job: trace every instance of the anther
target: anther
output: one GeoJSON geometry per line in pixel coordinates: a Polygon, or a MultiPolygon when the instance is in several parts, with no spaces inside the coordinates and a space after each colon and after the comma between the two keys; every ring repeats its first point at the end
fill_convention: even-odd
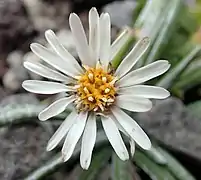
{"type": "Polygon", "coordinates": [[[84,87],[84,89],[83,89],[86,94],[90,93],[89,92],[87,88],[88,87],[84,87]]]}
{"type": "Polygon", "coordinates": [[[106,77],[102,77],[102,80],[105,84],[107,82],[107,78],[106,77]]]}
{"type": "Polygon", "coordinates": [[[104,98],[100,98],[105,102],[107,102],[107,98],[103,97],[104,98]]]}
{"type": "Polygon", "coordinates": [[[87,98],[89,99],[88,100],[91,102],[95,101],[93,100],[95,99],[91,96],[87,98]]]}
{"type": "Polygon", "coordinates": [[[101,111],[104,111],[104,108],[102,104],[97,105],[100,107],[101,111]]]}
{"type": "Polygon", "coordinates": [[[94,77],[92,73],[90,73],[89,72],[88,77],[91,81],[93,81],[93,77],[94,77]]]}
{"type": "Polygon", "coordinates": [[[106,101],[109,103],[115,102],[114,101],[114,99],[110,98],[106,101]]]}
{"type": "Polygon", "coordinates": [[[109,93],[110,91],[109,87],[108,89],[107,87],[104,91],[105,93],[109,93]]]}

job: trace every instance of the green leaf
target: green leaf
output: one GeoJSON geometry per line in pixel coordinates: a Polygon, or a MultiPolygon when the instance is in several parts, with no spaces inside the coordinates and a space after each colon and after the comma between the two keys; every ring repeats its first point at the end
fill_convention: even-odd
{"type": "Polygon", "coordinates": [[[183,59],[173,68],[169,71],[168,72],[157,84],[157,86],[159,86],[163,87],[167,89],[172,87],[174,82],[177,78],[179,78],[180,75],[185,69],[194,59],[196,55],[200,52],[201,48],[200,46],[197,46],[183,59]]]}
{"type": "Polygon", "coordinates": [[[45,106],[41,105],[31,104],[22,104],[18,105],[9,105],[5,106],[0,109],[0,126],[4,126],[12,124],[17,124],[25,122],[30,122],[30,118],[31,119],[35,118],[36,120],[39,113],[39,112],[43,110],[45,106]]]}
{"type": "Polygon", "coordinates": [[[129,167],[130,169],[129,164],[130,166],[129,162],[130,161],[123,161],[120,159],[119,158],[115,153],[113,153],[112,158],[112,180],[132,180],[132,175],[130,170],[129,172],[129,167]]]}
{"type": "Polygon", "coordinates": [[[143,56],[140,61],[139,60],[135,67],[138,68],[142,66],[143,66],[145,61],[148,56],[149,52],[155,41],[162,27],[164,19],[169,11],[169,9],[165,7],[167,7],[169,3],[169,1],[154,0],[150,1],[147,1],[147,2],[144,8],[140,14],[135,24],[134,25],[134,29],[136,29],[140,32],[145,33],[150,39],[150,43],[149,50],[143,56]]]}
{"type": "MultiPolygon", "coordinates": [[[[59,154],[55,156],[55,157],[50,160],[45,164],[36,170],[23,180],[37,180],[41,179],[52,172],[53,172],[60,166],[64,164],[63,160],[62,159],[60,152],[59,154]]],[[[80,152],[77,151],[75,152],[74,152],[73,156],[74,156],[80,152]]]]}
{"type": "MultiPolygon", "coordinates": [[[[33,122],[33,120],[37,120],[38,118],[38,114],[48,105],[38,104],[10,104],[12,105],[7,105],[3,107],[0,108],[0,127],[10,125],[15,125],[17,124],[33,122]]],[[[54,117],[54,119],[63,120],[64,120],[69,113],[70,111],[68,110],[54,117]]]]}
{"type": "Polygon", "coordinates": [[[166,158],[167,162],[168,170],[169,168],[170,172],[172,172],[178,180],[195,180],[195,179],[181,164],[171,155],[166,151],[158,147],[159,153],[160,151],[162,155],[166,158]]]}
{"type": "Polygon", "coordinates": [[[133,45],[134,41],[134,36],[131,36],[128,40],[123,46],[114,58],[111,63],[112,63],[112,68],[113,66],[116,70],[117,68],[123,59],[124,57],[127,53],[131,46],[133,45]]]}
{"type": "MultiPolygon", "coordinates": [[[[60,153],[55,156],[55,157],[48,161],[43,165],[34,171],[29,175],[25,178],[23,179],[26,180],[40,180],[47,175],[56,171],[58,168],[59,167],[63,165],[67,165],[66,166],[75,159],[78,159],[79,154],[80,155],[81,148],[79,145],[74,151],[73,155],[72,156],[69,160],[68,163],[64,163],[63,161],[60,153]]],[[[97,148],[100,147],[104,147],[107,143],[108,145],[108,141],[103,131],[97,133],[97,138],[95,147],[97,148]]]]}
{"type": "Polygon", "coordinates": [[[181,6],[181,0],[171,0],[173,1],[168,1],[169,3],[166,9],[168,9],[168,13],[166,14],[164,13],[165,18],[164,18],[163,22],[162,27],[161,27],[156,39],[148,56],[146,60],[146,64],[148,64],[152,62],[157,58],[158,58],[160,54],[165,47],[166,43],[167,45],[168,38],[172,35],[173,31],[174,28],[175,30],[175,24],[178,18],[177,17],[177,16],[179,13],[181,6]]]}
{"type": "Polygon", "coordinates": [[[180,89],[184,91],[187,89],[192,87],[200,83],[201,83],[201,73],[200,68],[199,68],[195,69],[195,70],[188,73],[184,76],[180,77],[180,79],[176,82],[175,83],[174,87],[172,88],[176,89],[180,89]]]}
{"type": "Polygon", "coordinates": [[[165,179],[170,180],[176,180],[176,178],[171,174],[166,166],[163,166],[156,163],[148,158],[144,153],[139,150],[136,150],[134,158],[135,163],[153,180],[161,180],[165,179]]]}
{"type": "Polygon", "coordinates": [[[147,150],[143,151],[150,159],[151,159],[158,164],[163,165],[167,164],[166,158],[161,154],[163,153],[160,153],[156,147],[152,144],[152,148],[151,149],[146,151],[147,150]]]}
{"type": "Polygon", "coordinates": [[[135,25],[134,23],[134,28],[138,29],[142,29],[148,24],[151,29],[157,24],[157,21],[163,12],[165,7],[167,7],[168,1],[154,0],[150,1],[147,1],[143,9],[140,13],[137,19],[135,25]]]}
{"type": "Polygon", "coordinates": [[[96,153],[95,153],[90,166],[88,170],[83,170],[83,171],[79,177],[79,180],[94,180],[98,178],[96,178],[98,174],[99,172],[100,174],[101,169],[107,164],[111,156],[111,149],[109,148],[103,148],[105,149],[100,149],[100,151],[96,153]]]}

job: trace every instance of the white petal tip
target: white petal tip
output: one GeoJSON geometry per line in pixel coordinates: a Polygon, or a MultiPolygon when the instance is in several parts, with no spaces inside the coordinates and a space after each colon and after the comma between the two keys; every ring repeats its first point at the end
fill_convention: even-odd
{"type": "Polygon", "coordinates": [[[69,17],[69,20],[75,17],[77,17],[77,14],[73,13],[71,13],[69,17]]]}
{"type": "Polygon", "coordinates": [[[67,162],[68,161],[70,157],[67,156],[62,153],[62,158],[64,162],[67,162]]]}
{"type": "Polygon", "coordinates": [[[46,152],[47,150],[48,152],[54,149],[55,148],[53,148],[48,144],[46,148],[46,152]]]}
{"type": "Polygon", "coordinates": [[[141,147],[145,150],[150,150],[152,146],[150,139],[149,142],[145,143],[147,144],[141,147]]]}
{"type": "Polygon", "coordinates": [[[32,43],[31,45],[30,43],[30,48],[33,53],[36,54],[35,51],[36,53],[40,45],[37,43],[32,43]]]}
{"type": "Polygon", "coordinates": [[[129,157],[128,153],[124,153],[120,159],[123,161],[125,161],[129,159],[129,157]]]}
{"type": "Polygon", "coordinates": [[[123,152],[122,153],[118,155],[117,153],[117,156],[123,161],[125,161],[129,159],[129,155],[127,151],[123,152]]]}
{"type": "Polygon", "coordinates": [[[94,7],[92,7],[90,11],[94,11],[97,12],[97,9],[94,7]]]}
{"type": "Polygon", "coordinates": [[[35,46],[36,48],[38,44],[36,43],[31,43],[30,46],[31,49],[35,48],[35,46]]]}
{"type": "Polygon", "coordinates": [[[22,84],[22,86],[26,91],[30,91],[27,89],[27,82],[25,80],[22,84]]]}
{"type": "Polygon", "coordinates": [[[45,36],[47,40],[50,38],[54,37],[55,36],[56,36],[54,32],[50,29],[46,31],[45,32],[45,36]]]}
{"type": "Polygon", "coordinates": [[[46,121],[48,119],[44,117],[43,116],[43,115],[39,113],[38,118],[40,121],[46,121]]]}
{"type": "Polygon", "coordinates": [[[160,60],[163,64],[164,62],[164,66],[166,66],[167,70],[170,68],[171,64],[170,65],[169,61],[165,60],[160,60]]]}
{"type": "Polygon", "coordinates": [[[50,34],[55,33],[50,29],[49,29],[45,31],[45,34],[50,34]]]}
{"type": "Polygon", "coordinates": [[[88,170],[88,169],[90,165],[87,160],[86,162],[85,160],[85,162],[80,164],[81,166],[84,170],[88,170]]]}
{"type": "Polygon", "coordinates": [[[164,99],[169,97],[170,96],[170,92],[168,90],[164,89],[164,94],[162,98],[164,99]]]}

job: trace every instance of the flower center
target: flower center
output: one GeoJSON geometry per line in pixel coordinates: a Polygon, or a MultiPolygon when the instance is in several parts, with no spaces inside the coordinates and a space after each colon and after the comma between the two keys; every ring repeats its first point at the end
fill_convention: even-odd
{"type": "Polygon", "coordinates": [[[78,87],[77,91],[78,99],[76,100],[76,104],[77,108],[81,111],[105,111],[109,108],[108,107],[112,105],[115,99],[116,91],[114,85],[116,79],[111,73],[104,71],[102,67],[92,68],[88,67],[87,69],[86,67],[86,72],[79,78],[78,83],[78,87]]]}

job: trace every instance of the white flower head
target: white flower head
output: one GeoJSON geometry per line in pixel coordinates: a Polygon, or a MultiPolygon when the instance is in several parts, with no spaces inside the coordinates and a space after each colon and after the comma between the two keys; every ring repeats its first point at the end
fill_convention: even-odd
{"type": "Polygon", "coordinates": [[[97,130],[96,123],[96,116],[100,114],[103,128],[114,150],[121,160],[126,160],[130,157],[119,131],[123,132],[130,139],[131,153],[134,153],[136,143],[142,148],[146,150],[151,149],[151,143],[148,137],[138,124],[121,109],[137,112],[142,112],[149,111],[152,107],[152,102],[148,99],[152,98],[157,99],[163,99],[169,96],[169,92],[161,87],[143,85],[141,84],[162,74],[168,70],[170,66],[166,60],[160,60],[138,69],[130,71],[146,50],[150,42],[147,37],[140,39],[127,56],[123,59],[121,63],[115,71],[111,68],[111,61],[119,51],[123,44],[127,41],[129,36],[128,30],[125,30],[111,45],[111,24],[109,14],[103,13],[100,17],[95,8],[92,8],[89,13],[89,40],[87,40],[82,24],[79,18],[76,14],[72,13],[69,18],[70,27],[75,41],[77,52],[81,61],[81,65],[61,44],[53,31],[49,30],[45,32],[45,36],[54,51],[49,50],[40,44],[35,43],[31,44],[31,50],[40,58],[54,68],[46,67],[40,63],[28,62],[24,62],[24,66],[31,71],[44,77],[55,81],[46,81],[28,80],[23,82],[22,86],[27,90],[34,93],[45,94],[53,94],[66,92],[66,96],[54,102],[39,114],[39,119],[43,121],[57,115],[65,110],[68,105],[73,104],[74,109],[61,125],[49,141],[46,149],[49,151],[56,147],[63,138],[65,137],[62,153],[64,161],[67,161],[71,156],[77,143],[82,136],[80,163],[83,169],[88,169],[90,164],[92,153],[96,139],[96,134],[97,130]]]}

